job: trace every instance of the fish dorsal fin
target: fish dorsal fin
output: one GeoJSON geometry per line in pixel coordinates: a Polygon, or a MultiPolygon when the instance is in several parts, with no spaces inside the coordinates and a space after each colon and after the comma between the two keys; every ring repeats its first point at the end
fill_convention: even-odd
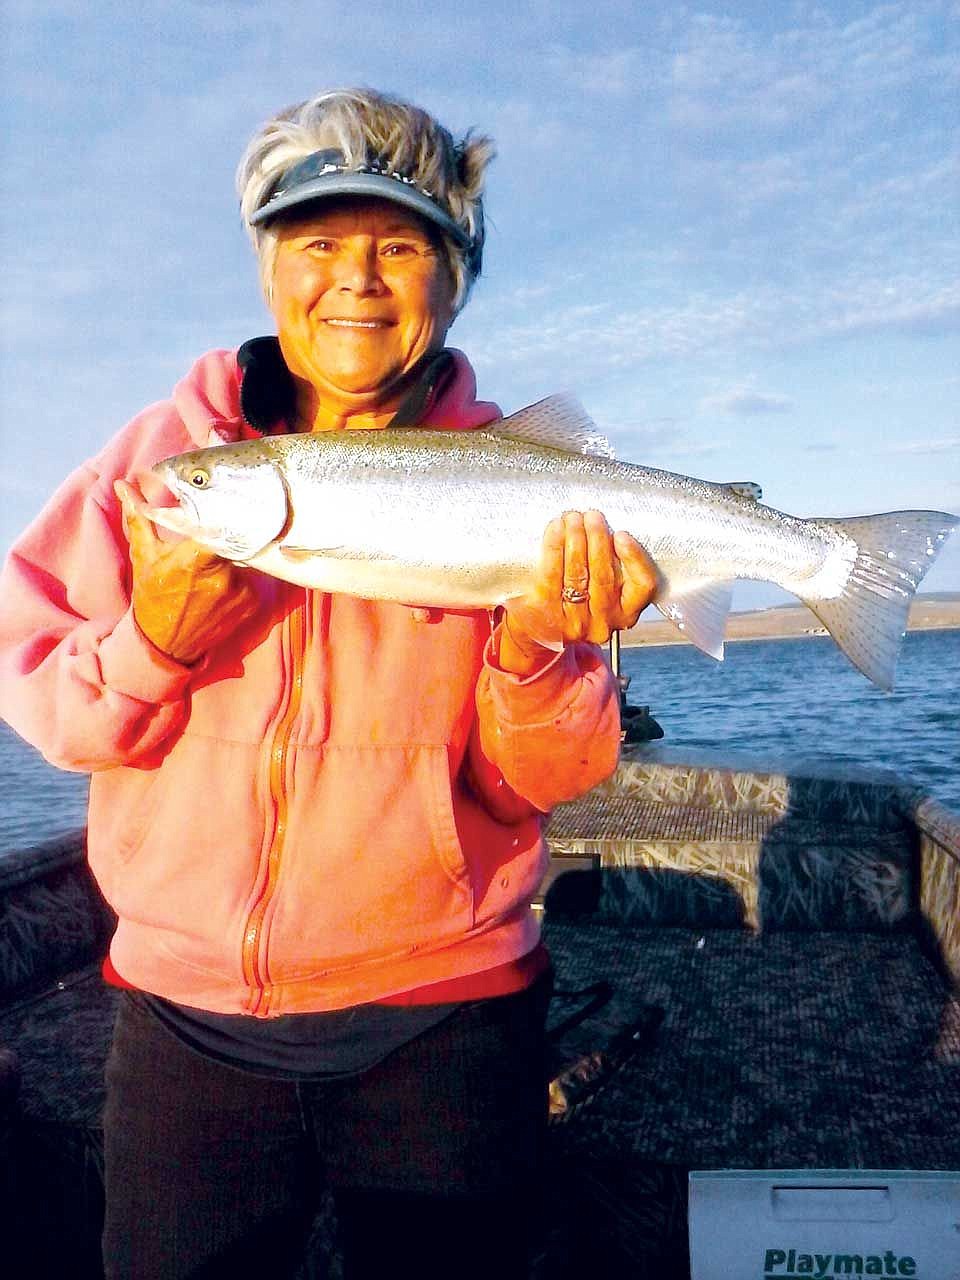
{"type": "Polygon", "coordinates": [[[520,410],[503,420],[492,424],[489,429],[492,433],[569,452],[611,459],[615,456],[612,446],[576,399],[567,395],[553,395],[520,410]]]}
{"type": "Polygon", "coordinates": [[[698,582],[686,582],[673,580],[656,602],[656,606],[665,617],[676,625],[683,635],[702,651],[718,660],[722,660],[725,625],[732,599],[732,583],[724,581],[698,582]]]}

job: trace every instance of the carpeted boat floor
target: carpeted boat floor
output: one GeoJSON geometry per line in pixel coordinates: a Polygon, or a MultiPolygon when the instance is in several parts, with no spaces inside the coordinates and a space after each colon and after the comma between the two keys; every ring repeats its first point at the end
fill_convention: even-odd
{"type": "MultiPolygon", "coordinates": [[[[530,1280],[573,1280],[587,1273],[599,1280],[688,1275],[685,1208],[687,1171],[714,1168],[960,1168],[960,1008],[912,932],[778,932],[758,935],[744,929],[626,928],[593,919],[547,918],[544,933],[555,962],[558,993],[551,1010],[551,1025],[568,1024],[552,1047],[557,1072],[601,1050],[600,1089],[570,1094],[574,1104],[551,1124],[546,1193],[545,1245],[530,1280]],[[610,996],[599,1008],[577,993],[600,984],[610,996]],[[637,1033],[624,1047],[624,1028],[637,1033]]],[[[17,1183],[6,1190],[20,1206],[21,1226],[36,1257],[46,1248],[54,1263],[68,1255],[73,1276],[100,1277],[98,1242],[101,1189],[103,1070],[117,996],[89,969],[37,999],[6,1009],[0,1019],[0,1042],[16,1048],[24,1073],[10,1153],[17,1183]]],[[[302,1280],[336,1280],[338,1266],[329,1213],[320,1215],[302,1280]]]]}
{"type": "MultiPolygon", "coordinates": [[[[688,1168],[777,1168],[802,1167],[959,1169],[960,1161],[960,1008],[913,933],[785,932],[761,934],[735,929],[640,928],[627,931],[601,923],[547,920],[545,932],[562,990],[607,979],[615,992],[603,1015],[610,1030],[636,1016],[640,1002],[662,1010],[662,1022],[654,1034],[645,1033],[629,1060],[576,1116],[577,1144],[612,1144],[636,1158],[688,1168]]],[[[598,1029],[585,1022],[564,1040],[578,1037],[582,1049],[598,1029]]]]}
{"type": "MultiPolygon", "coordinates": [[[[603,1045],[648,1008],[663,1012],[659,1028],[645,1028],[628,1061],[570,1121],[596,1135],[608,1128],[636,1157],[693,1168],[756,1167],[960,1168],[960,1002],[949,992],[912,932],[786,932],[757,934],[741,929],[623,928],[601,923],[547,919],[544,932],[558,974],[552,1021],[558,1022],[577,1006],[561,994],[606,980],[613,990],[609,1003],[562,1036],[555,1048],[557,1066],[603,1045]]],[[[115,996],[89,970],[77,983],[21,1008],[6,1011],[0,1022],[3,1041],[16,1049],[24,1066],[21,1107],[38,1120],[95,1125],[102,1102],[101,1074],[112,1022],[115,996]]]]}

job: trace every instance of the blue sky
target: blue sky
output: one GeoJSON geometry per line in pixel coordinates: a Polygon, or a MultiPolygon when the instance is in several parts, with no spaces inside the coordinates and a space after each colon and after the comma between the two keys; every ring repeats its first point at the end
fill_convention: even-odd
{"type": "MultiPolygon", "coordinates": [[[[236,3],[178,0],[155,6],[103,0],[4,0],[0,61],[3,124],[0,547],[3,551],[71,468],[96,451],[142,405],[163,397],[200,352],[270,330],[233,192],[233,170],[249,134],[270,112],[320,89],[361,83],[396,92],[432,109],[456,133],[476,125],[500,147],[489,181],[486,271],[451,337],[476,363],[483,394],[510,410],[556,390],[575,391],[626,459],[717,480],[756,479],[770,504],[801,515],[841,515],[920,506],[960,512],[960,127],[960,2],[777,4],[706,0],[694,7],[649,0],[460,4],[456,0],[236,3]]],[[[954,537],[924,587],[960,591],[960,537],[954,537]]],[[[740,606],[784,597],[752,588],[737,596],[740,606]]]]}

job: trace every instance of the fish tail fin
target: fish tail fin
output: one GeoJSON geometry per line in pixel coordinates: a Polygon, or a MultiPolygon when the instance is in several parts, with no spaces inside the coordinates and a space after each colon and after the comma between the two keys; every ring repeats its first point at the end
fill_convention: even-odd
{"type": "Polygon", "coordinates": [[[891,513],[826,521],[856,543],[856,555],[840,595],[826,599],[800,598],[822,622],[847,657],[864,675],[885,691],[893,691],[895,662],[906,629],[911,601],[914,593],[959,519],[942,512],[903,511],[891,513]]]}

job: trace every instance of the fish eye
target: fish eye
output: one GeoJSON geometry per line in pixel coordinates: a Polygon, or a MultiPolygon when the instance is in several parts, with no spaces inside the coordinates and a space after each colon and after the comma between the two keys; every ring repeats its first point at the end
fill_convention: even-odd
{"type": "Polygon", "coordinates": [[[208,472],[201,468],[196,468],[189,474],[189,483],[193,486],[200,489],[206,488],[211,480],[208,472]]]}

